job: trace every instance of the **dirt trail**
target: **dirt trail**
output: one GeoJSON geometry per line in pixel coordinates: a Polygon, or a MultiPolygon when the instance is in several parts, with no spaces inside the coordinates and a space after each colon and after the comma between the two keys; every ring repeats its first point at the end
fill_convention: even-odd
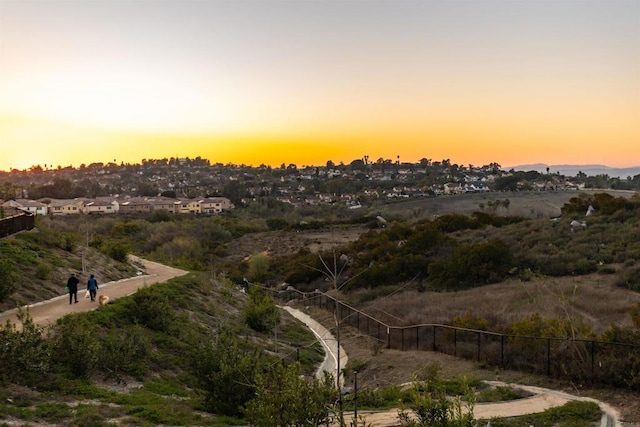
{"type": "MultiPolygon", "coordinates": [[[[172,278],[187,274],[189,272],[132,256],[131,261],[137,264],[142,265],[146,274],[116,281],[99,284],[98,295],[107,295],[112,300],[129,295],[142,287],[168,280],[172,278]]],[[[30,316],[37,325],[46,326],[54,323],[58,319],[69,313],[73,313],[92,310],[98,307],[98,301],[93,302],[84,298],[85,290],[85,284],[81,283],[78,292],[79,300],[77,304],[69,304],[69,297],[67,293],[51,299],[28,306],[30,316]]],[[[19,330],[22,326],[17,317],[18,309],[13,309],[0,313],[0,324],[5,324],[7,320],[15,324],[19,330]]]]}

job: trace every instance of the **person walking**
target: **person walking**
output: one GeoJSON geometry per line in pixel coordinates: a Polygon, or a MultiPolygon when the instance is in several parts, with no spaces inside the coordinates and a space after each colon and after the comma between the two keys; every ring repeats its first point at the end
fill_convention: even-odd
{"type": "Polygon", "coordinates": [[[93,274],[91,274],[89,279],[87,283],[87,288],[89,291],[91,302],[94,302],[95,300],[98,288],[98,284],[93,274]]]}
{"type": "Polygon", "coordinates": [[[69,303],[72,304],[75,299],[75,303],[78,303],[78,299],[77,296],[79,280],[76,276],[75,273],[72,273],[67,282],[66,286],[69,293],[69,303]]]}

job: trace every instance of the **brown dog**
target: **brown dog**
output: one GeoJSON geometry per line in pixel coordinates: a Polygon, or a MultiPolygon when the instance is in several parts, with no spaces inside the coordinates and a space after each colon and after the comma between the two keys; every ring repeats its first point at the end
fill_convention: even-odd
{"type": "Polygon", "coordinates": [[[100,295],[98,299],[99,303],[100,306],[104,306],[108,304],[109,300],[109,296],[105,295],[100,295]]]}

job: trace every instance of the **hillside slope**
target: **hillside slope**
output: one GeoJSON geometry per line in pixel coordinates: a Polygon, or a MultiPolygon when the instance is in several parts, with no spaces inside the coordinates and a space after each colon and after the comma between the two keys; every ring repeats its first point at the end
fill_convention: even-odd
{"type": "Polygon", "coordinates": [[[119,262],[90,247],[75,245],[63,235],[56,234],[49,230],[36,228],[30,231],[24,231],[0,240],[0,254],[5,262],[12,271],[16,290],[8,298],[0,303],[0,311],[14,308],[18,305],[30,304],[65,294],[64,287],[71,272],[77,273],[81,290],[92,273],[100,284],[134,276],[137,270],[131,265],[119,262]]]}

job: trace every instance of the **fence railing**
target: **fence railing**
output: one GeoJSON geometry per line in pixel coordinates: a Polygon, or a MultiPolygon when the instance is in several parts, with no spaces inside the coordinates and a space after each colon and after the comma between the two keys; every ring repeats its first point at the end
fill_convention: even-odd
{"type": "Polygon", "coordinates": [[[33,213],[24,211],[12,215],[0,218],[0,238],[6,237],[21,231],[34,229],[35,225],[35,216],[33,213]]]}
{"type": "Polygon", "coordinates": [[[296,300],[305,305],[317,307],[332,312],[341,325],[349,325],[375,339],[386,348],[400,350],[438,351],[457,357],[473,360],[488,368],[492,367],[544,374],[548,376],[598,384],[604,384],[640,391],[640,344],[632,344],[592,340],[514,335],[462,328],[439,324],[423,324],[407,326],[391,326],[329,295],[320,292],[306,293],[290,288],[277,294],[276,298],[282,301],[296,300]]]}

